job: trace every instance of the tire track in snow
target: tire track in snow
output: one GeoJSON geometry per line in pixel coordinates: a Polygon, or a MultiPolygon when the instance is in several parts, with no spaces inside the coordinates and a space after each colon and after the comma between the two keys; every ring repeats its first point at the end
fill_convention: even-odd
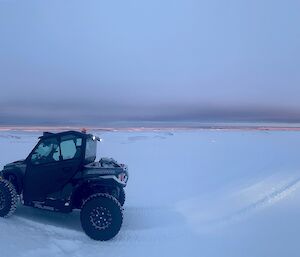
{"type": "Polygon", "coordinates": [[[293,192],[297,190],[300,185],[300,177],[298,177],[290,182],[284,186],[276,190],[260,199],[245,207],[235,212],[223,217],[215,219],[209,222],[209,225],[212,225],[212,227],[217,226],[227,225],[245,218],[250,215],[254,212],[262,209],[279,201],[284,199],[288,196],[293,192]]]}
{"type": "Polygon", "coordinates": [[[283,178],[276,182],[272,181],[273,186],[267,181],[257,183],[245,189],[223,193],[218,198],[218,194],[211,197],[197,198],[188,199],[182,202],[179,202],[175,208],[177,212],[181,214],[189,225],[192,230],[201,234],[204,233],[209,233],[221,229],[245,219],[256,212],[273,205],[278,202],[283,200],[300,188],[300,177],[295,176],[287,181],[283,178]],[[257,192],[257,190],[261,191],[263,188],[264,194],[259,196],[260,192],[257,192]],[[249,198],[256,198],[249,202],[249,198]]]}

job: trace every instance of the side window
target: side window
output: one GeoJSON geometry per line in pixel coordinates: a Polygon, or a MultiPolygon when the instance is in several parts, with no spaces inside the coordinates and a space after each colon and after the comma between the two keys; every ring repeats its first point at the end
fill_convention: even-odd
{"type": "Polygon", "coordinates": [[[55,138],[51,138],[47,139],[41,140],[31,157],[31,162],[34,164],[38,164],[49,163],[59,161],[60,152],[58,140],[55,138]]]}
{"type": "Polygon", "coordinates": [[[81,154],[82,139],[72,135],[69,135],[61,137],[61,143],[60,143],[62,159],[65,160],[80,158],[81,154]]]}

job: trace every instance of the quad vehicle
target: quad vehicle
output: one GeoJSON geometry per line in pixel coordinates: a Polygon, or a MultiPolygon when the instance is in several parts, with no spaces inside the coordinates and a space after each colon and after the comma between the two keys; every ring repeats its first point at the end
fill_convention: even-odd
{"type": "Polygon", "coordinates": [[[25,160],[17,161],[6,165],[0,173],[0,217],[8,217],[13,214],[17,207],[19,200],[23,205],[54,211],[68,213],[75,209],[79,209],[82,228],[91,239],[104,241],[113,238],[119,231],[122,225],[123,219],[123,207],[125,200],[125,193],[124,189],[128,180],[128,171],[126,165],[120,164],[111,158],[102,158],[96,163],[97,142],[99,138],[85,132],[69,131],[65,132],[57,133],[44,132],[37,144],[25,160]]]}

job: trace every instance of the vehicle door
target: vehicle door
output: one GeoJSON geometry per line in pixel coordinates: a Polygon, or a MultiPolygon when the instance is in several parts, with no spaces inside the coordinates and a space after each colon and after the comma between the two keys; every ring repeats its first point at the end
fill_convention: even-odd
{"type": "Polygon", "coordinates": [[[68,135],[60,137],[54,137],[42,139],[29,157],[24,181],[24,201],[42,201],[46,199],[48,195],[60,191],[69,180],[75,175],[79,168],[81,161],[81,155],[82,139],[72,135],[68,135]]]}
{"type": "Polygon", "coordinates": [[[41,140],[27,159],[27,166],[25,174],[24,183],[24,191],[23,196],[25,201],[40,200],[44,200],[49,189],[51,184],[53,183],[53,179],[60,169],[60,152],[59,141],[57,137],[52,137],[41,140]]]}

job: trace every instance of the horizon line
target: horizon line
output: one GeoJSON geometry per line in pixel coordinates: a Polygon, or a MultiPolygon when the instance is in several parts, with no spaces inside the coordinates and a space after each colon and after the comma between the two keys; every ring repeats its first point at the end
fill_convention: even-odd
{"type": "Polygon", "coordinates": [[[155,122],[151,124],[130,125],[122,126],[102,125],[103,126],[80,125],[8,125],[0,124],[0,132],[9,131],[39,132],[48,131],[58,131],[75,130],[80,131],[84,129],[88,131],[105,131],[109,132],[118,131],[147,131],[186,130],[242,130],[277,131],[300,131],[300,123],[268,122],[221,122],[209,123],[189,122],[188,124],[183,122],[176,122],[176,124],[171,124],[175,122],[155,122]]]}

